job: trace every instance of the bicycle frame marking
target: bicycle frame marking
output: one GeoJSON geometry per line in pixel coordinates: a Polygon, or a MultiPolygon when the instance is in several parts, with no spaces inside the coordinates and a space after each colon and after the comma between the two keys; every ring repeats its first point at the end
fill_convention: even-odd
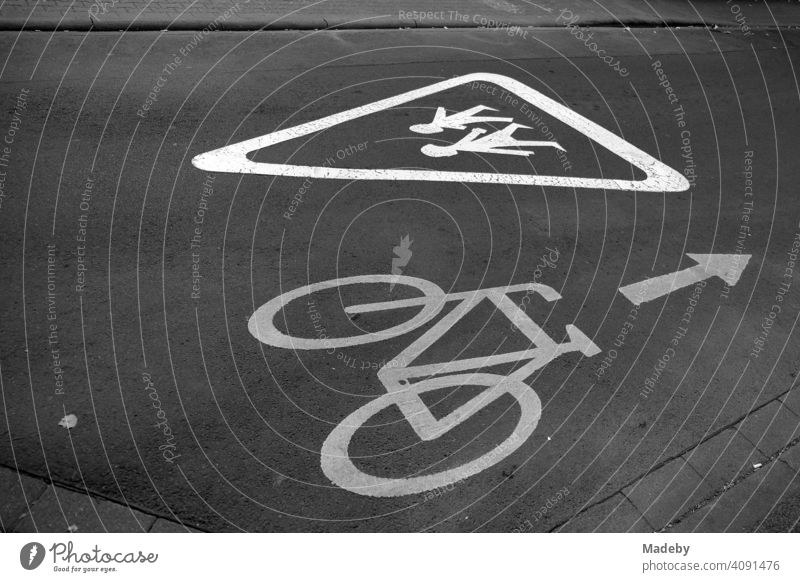
{"type": "Polygon", "coordinates": [[[541,404],[534,390],[523,381],[558,356],[569,352],[578,351],[589,357],[600,353],[600,349],[574,325],[566,325],[569,342],[557,344],[507,295],[514,292],[534,291],[550,302],[562,298],[555,290],[543,284],[524,284],[447,294],[432,282],[412,277],[392,275],[364,275],[312,284],[286,293],[262,305],[250,319],[248,327],[252,335],[264,343],[276,347],[309,350],[365,344],[392,338],[410,332],[434,319],[448,302],[459,301],[458,305],[400,353],[394,360],[406,362],[404,367],[382,367],[377,376],[388,392],[348,415],[328,436],[321,450],[323,472],[336,485],[358,494],[380,497],[407,495],[426,491],[465,479],[500,461],[521,446],[535,429],[541,414],[541,404]],[[520,407],[520,418],[511,435],[489,452],[461,466],[430,474],[417,474],[403,478],[384,478],[365,473],[356,467],[349,454],[349,444],[356,431],[374,415],[391,405],[396,405],[422,441],[433,441],[505,394],[515,397],[520,407]],[[383,331],[347,338],[310,339],[287,336],[274,326],[274,317],[292,300],[317,291],[346,285],[388,283],[411,285],[423,291],[421,297],[345,307],[345,312],[352,314],[419,306],[423,309],[409,321],[383,331]],[[416,366],[410,364],[485,299],[490,301],[524,333],[534,347],[515,352],[416,366]],[[485,390],[441,419],[436,419],[419,395],[434,389],[466,385],[487,386],[485,390]],[[475,372],[482,368],[528,360],[507,376],[475,372]],[[426,378],[412,383],[411,378],[426,378]]]}

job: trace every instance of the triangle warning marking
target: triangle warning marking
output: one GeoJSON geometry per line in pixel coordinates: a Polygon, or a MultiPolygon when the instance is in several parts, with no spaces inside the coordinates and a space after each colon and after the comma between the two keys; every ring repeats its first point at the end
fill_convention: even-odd
{"type": "Polygon", "coordinates": [[[204,171],[325,179],[416,181],[476,183],[571,187],[651,192],[680,192],[689,189],[689,183],[683,175],[635,146],[576,112],[535,90],[507,76],[488,73],[472,73],[443,81],[319,119],[200,154],[193,158],[192,165],[204,171]],[[475,81],[490,82],[516,95],[596,142],[645,173],[646,180],[628,180],[568,176],[404,169],[383,169],[345,168],[253,162],[246,155],[260,149],[324,130],[336,125],[394,107],[475,81]]]}

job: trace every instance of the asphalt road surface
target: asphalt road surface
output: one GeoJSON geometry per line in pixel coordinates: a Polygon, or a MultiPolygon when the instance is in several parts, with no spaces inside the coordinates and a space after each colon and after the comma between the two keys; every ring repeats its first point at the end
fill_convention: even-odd
{"type": "Polygon", "coordinates": [[[798,202],[798,32],[595,28],[590,42],[565,29],[167,33],[2,33],[1,228],[3,432],[0,463],[206,529],[217,531],[471,531],[550,530],[792,386],[798,365],[796,253],[800,244],[798,202]],[[289,131],[199,158],[194,157],[281,130],[289,131]],[[78,423],[67,430],[58,421],[71,413],[78,423]],[[404,301],[369,311],[357,305],[404,301]],[[309,284],[337,281],[290,295],[309,284]]]}

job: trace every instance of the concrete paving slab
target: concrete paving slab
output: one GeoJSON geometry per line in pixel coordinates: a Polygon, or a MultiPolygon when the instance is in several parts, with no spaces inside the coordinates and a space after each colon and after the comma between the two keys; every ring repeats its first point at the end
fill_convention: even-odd
{"type": "Polygon", "coordinates": [[[567,533],[587,533],[591,532],[598,533],[604,532],[609,533],[633,532],[638,533],[652,532],[653,530],[642,515],[630,501],[620,493],[604,502],[593,507],[571,519],[565,524],[560,527],[555,531],[567,533]]]}
{"type": "Polygon", "coordinates": [[[172,521],[159,518],[155,520],[148,533],[203,533],[200,530],[172,521]]]}
{"type": "Polygon", "coordinates": [[[800,472],[800,443],[798,443],[788,448],[788,449],[781,453],[779,459],[787,464],[794,470],[800,472]]]}
{"type": "Polygon", "coordinates": [[[800,415],[800,386],[796,386],[787,393],[781,400],[784,404],[787,407],[795,413],[795,414],[800,415]]]}
{"type": "Polygon", "coordinates": [[[767,455],[772,455],[800,436],[800,417],[785,406],[779,402],[774,402],[750,415],[739,424],[738,431],[757,447],[762,452],[767,455]]]}
{"type": "Polygon", "coordinates": [[[29,510],[23,514],[13,527],[13,531],[19,533],[49,532],[54,533],[119,532],[126,533],[147,532],[156,518],[125,506],[77,492],[55,487],[50,485],[29,510]]]}
{"type": "Polygon", "coordinates": [[[14,523],[34,504],[47,488],[47,484],[42,480],[33,478],[6,467],[0,467],[0,490],[2,494],[0,498],[0,531],[11,531],[14,523]]]}
{"type": "Polygon", "coordinates": [[[684,459],[680,458],[670,462],[646,476],[641,480],[623,489],[625,494],[653,527],[659,530],[675,518],[713,493],[713,489],[684,459]]]}
{"type": "Polygon", "coordinates": [[[764,517],[774,510],[788,494],[793,495],[797,493],[800,482],[796,473],[781,463],[771,463],[762,469],[750,475],[707,505],[694,512],[670,528],[670,532],[750,532],[757,528],[764,517]]]}
{"type": "Polygon", "coordinates": [[[792,492],[784,496],[753,529],[754,532],[775,533],[800,533],[800,492],[795,487],[792,492]]]}
{"type": "Polygon", "coordinates": [[[734,429],[729,429],[702,443],[697,447],[683,456],[687,461],[713,489],[720,490],[735,480],[740,474],[752,471],[754,464],[762,463],[769,457],[757,449],[755,445],[734,429]]]}

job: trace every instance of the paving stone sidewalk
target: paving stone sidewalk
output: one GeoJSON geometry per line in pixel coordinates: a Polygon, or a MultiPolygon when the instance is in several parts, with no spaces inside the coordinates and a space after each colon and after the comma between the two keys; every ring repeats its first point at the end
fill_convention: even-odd
{"type": "Polygon", "coordinates": [[[187,525],[84,492],[74,491],[31,476],[19,473],[7,467],[0,467],[0,531],[19,533],[82,533],[103,532],[126,533],[172,533],[201,531],[187,525]]]}
{"type": "Polygon", "coordinates": [[[752,411],[733,425],[712,435],[675,458],[667,460],[610,497],[586,508],[555,530],[563,532],[756,532],[800,532],[800,387],[796,387],[779,397],[752,411]]]}

